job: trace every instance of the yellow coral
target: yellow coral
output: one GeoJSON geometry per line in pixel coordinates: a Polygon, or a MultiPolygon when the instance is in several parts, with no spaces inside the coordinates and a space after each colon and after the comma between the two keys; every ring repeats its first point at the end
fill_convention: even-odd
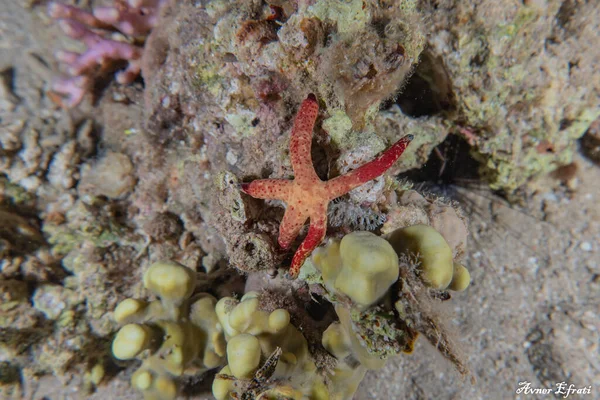
{"type": "Polygon", "coordinates": [[[259,340],[254,336],[250,334],[241,334],[231,338],[227,346],[227,357],[232,375],[238,378],[251,378],[257,370],[259,366],[261,357],[261,349],[259,340]]]}
{"type": "Polygon", "coordinates": [[[112,345],[112,350],[115,357],[124,360],[136,358],[143,360],[141,366],[133,375],[131,379],[132,386],[141,391],[147,400],[168,400],[175,399],[177,395],[176,378],[187,372],[197,373],[223,365],[225,358],[225,346],[224,337],[215,312],[216,299],[208,294],[201,293],[191,297],[195,286],[195,272],[179,264],[170,262],[160,262],[151,266],[144,276],[144,286],[161,299],[150,302],[132,299],[127,299],[120,303],[115,310],[114,315],[118,323],[127,324],[118,331],[112,345]]]}
{"type": "Polygon", "coordinates": [[[453,267],[453,277],[448,288],[451,290],[459,292],[463,291],[469,286],[470,282],[470,274],[468,270],[462,265],[454,262],[453,267]]]}
{"type": "Polygon", "coordinates": [[[144,286],[161,298],[163,303],[171,303],[174,305],[179,305],[186,299],[190,297],[194,290],[196,281],[196,277],[195,272],[179,264],[171,262],[157,262],[150,267],[144,275],[143,280],[144,286]]]}
{"type": "Polygon", "coordinates": [[[315,266],[321,271],[323,279],[330,292],[344,294],[354,301],[360,307],[365,308],[377,302],[388,290],[391,285],[397,281],[399,273],[398,257],[391,245],[385,240],[369,232],[358,231],[348,234],[340,241],[334,241],[316,252],[312,259],[315,266]]]}
{"type": "Polygon", "coordinates": [[[424,225],[415,225],[408,227],[399,229],[391,233],[388,239],[395,251],[399,254],[403,254],[416,256],[419,262],[420,276],[426,284],[436,289],[445,289],[449,287],[453,290],[464,290],[468,285],[469,278],[468,271],[460,264],[455,268],[452,251],[450,247],[444,238],[440,233],[430,226],[424,225]],[[451,286],[455,269],[457,274],[455,284],[451,286]]]}
{"type": "Polygon", "coordinates": [[[285,309],[277,309],[270,313],[260,310],[257,292],[248,292],[240,301],[229,297],[223,298],[216,304],[216,312],[227,341],[227,357],[228,365],[223,368],[213,382],[213,395],[219,400],[229,399],[231,394],[235,392],[250,392],[270,398],[278,398],[278,394],[285,394],[286,398],[299,399],[328,399],[316,393],[322,393],[324,387],[316,373],[316,367],[310,356],[306,339],[290,322],[290,315],[285,309]],[[263,359],[267,359],[264,365],[260,366],[263,359]],[[230,375],[233,379],[225,377],[230,375]]]}

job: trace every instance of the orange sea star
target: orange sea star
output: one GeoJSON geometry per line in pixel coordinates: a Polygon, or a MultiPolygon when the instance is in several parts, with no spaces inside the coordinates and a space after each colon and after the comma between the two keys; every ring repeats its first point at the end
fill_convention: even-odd
{"type": "Polygon", "coordinates": [[[253,197],[263,199],[276,199],[285,202],[287,206],[283,219],[280,225],[278,243],[284,249],[288,249],[308,218],[310,221],[310,226],[306,237],[294,255],[290,268],[289,274],[293,279],[297,276],[305,260],[322,241],[326,233],[327,223],[327,208],[330,201],[345,194],[351,190],[381,175],[394,164],[404,151],[413,138],[413,134],[405,136],[375,159],[364,165],[350,172],[327,181],[322,181],[315,172],[311,157],[311,148],[313,129],[318,113],[318,104],[315,96],[311,93],[303,102],[295,120],[290,140],[290,155],[294,176],[294,180],[276,179],[264,179],[242,184],[242,190],[253,197]]]}

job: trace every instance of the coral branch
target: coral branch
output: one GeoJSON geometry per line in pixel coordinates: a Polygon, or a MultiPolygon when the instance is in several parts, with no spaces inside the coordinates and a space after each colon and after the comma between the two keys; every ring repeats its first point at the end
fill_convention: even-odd
{"type": "Polygon", "coordinates": [[[92,83],[90,78],[86,76],[77,76],[75,77],[59,78],[54,80],[51,86],[51,90],[50,95],[53,96],[60,95],[54,101],[68,108],[74,107],[81,102],[83,98],[90,88],[92,83]]]}
{"type": "Polygon", "coordinates": [[[98,19],[92,14],[76,7],[59,3],[49,3],[48,8],[48,14],[52,19],[61,20],[70,20],[79,22],[92,28],[103,29],[110,29],[111,25],[103,22],[98,19]]]}
{"type": "MultiPolygon", "coordinates": [[[[61,21],[61,26],[67,35],[75,39],[81,40],[88,46],[88,50],[81,54],[73,53],[69,52],[70,58],[58,57],[67,64],[69,74],[77,76],[90,71],[98,66],[102,67],[110,61],[130,60],[130,64],[126,70],[137,71],[135,75],[139,74],[139,60],[142,54],[142,48],[128,43],[107,39],[93,32],[78,22],[67,20],[61,21]],[[77,54],[77,58],[72,56],[77,54]]],[[[130,80],[121,83],[128,83],[132,80],[130,80]]]]}
{"type": "Polygon", "coordinates": [[[101,7],[94,10],[93,15],[99,20],[116,28],[123,33],[130,36],[135,36],[146,35],[156,24],[156,13],[142,13],[138,10],[130,8],[116,7],[101,7]]]}
{"type": "Polygon", "coordinates": [[[347,174],[326,182],[320,180],[313,167],[310,152],[313,128],[318,114],[318,105],[315,96],[311,94],[303,102],[294,123],[290,141],[290,155],[295,176],[294,180],[268,179],[255,181],[241,186],[242,191],[256,198],[281,200],[286,203],[287,208],[279,230],[279,243],[282,248],[287,249],[296,237],[306,220],[310,218],[310,226],[308,234],[294,255],[289,274],[293,279],[297,276],[305,260],[322,241],[326,233],[327,221],[327,205],[333,199],[385,173],[401,155],[414,137],[410,134],[400,140],[376,159],[347,174]]]}
{"type": "Polygon", "coordinates": [[[51,18],[58,20],[61,28],[69,37],[83,42],[87,48],[83,53],[64,51],[57,53],[57,58],[64,66],[70,78],[60,78],[53,83],[51,94],[58,99],[59,104],[69,108],[78,105],[89,90],[95,77],[120,61],[127,61],[127,67],[116,74],[117,81],[122,84],[132,83],[140,73],[143,48],[135,43],[137,38],[148,34],[156,24],[159,10],[164,0],[145,1],[141,0],[115,0],[113,7],[100,7],[88,12],[75,7],[58,3],[49,3],[48,14],[51,18]],[[116,30],[129,37],[129,41],[115,40],[113,36],[116,30]]]}

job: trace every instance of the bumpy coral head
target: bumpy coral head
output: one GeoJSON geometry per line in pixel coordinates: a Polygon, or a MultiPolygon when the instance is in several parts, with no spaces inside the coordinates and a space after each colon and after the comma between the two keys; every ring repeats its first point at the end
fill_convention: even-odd
{"type": "Polygon", "coordinates": [[[425,225],[415,225],[394,231],[390,234],[388,239],[396,252],[400,255],[405,255],[415,257],[419,265],[420,276],[427,285],[433,288],[441,290],[448,289],[456,291],[464,291],[470,283],[470,275],[467,269],[460,264],[453,261],[452,250],[443,236],[431,226],[425,225]]]}
{"type": "Polygon", "coordinates": [[[192,294],[195,288],[196,278],[194,271],[179,264],[172,262],[165,261],[153,264],[146,272],[143,278],[144,286],[151,291],[156,294],[164,301],[178,305],[192,294]]]}
{"type": "Polygon", "coordinates": [[[398,256],[390,244],[384,239],[372,233],[359,231],[348,234],[340,241],[334,241],[316,252],[312,259],[313,263],[321,272],[326,285],[331,292],[342,294],[349,297],[360,308],[366,308],[378,301],[398,279],[399,271],[398,256]]]}

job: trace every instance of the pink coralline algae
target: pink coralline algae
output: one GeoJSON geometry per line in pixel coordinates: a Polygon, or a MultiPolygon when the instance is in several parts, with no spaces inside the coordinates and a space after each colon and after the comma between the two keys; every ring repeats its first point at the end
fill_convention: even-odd
{"type": "Polygon", "coordinates": [[[324,182],[317,176],[312,163],[311,154],[312,132],[318,113],[318,104],[313,94],[303,101],[295,121],[290,140],[290,154],[294,175],[294,180],[274,179],[256,180],[250,183],[242,184],[242,190],[254,198],[280,200],[286,203],[287,207],[279,229],[279,245],[286,250],[298,235],[306,220],[311,219],[308,233],[293,257],[289,273],[290,277],[295,278],[306,259],[325,237],[327,225],[327,206],[330,201],[347,193],[353,189],[385,173],[398,159],[413,139],[413,135],[406,135],[375,159],[350,172],[324,182]]]}
{"type": "Polygon", "coordinates": [[[68,75],[57,79],[52,83],[50,96],[63,107],[71,108],[77,106],[91,87],[95,78],[120,61],[126,61],[127,65],[124,70],[117,72],[116,78],[119,83],[126,84],[135,80],[140,73],[143,50],[143,39],[156,26],[159,10],[165,0],[115,0],[113,7],[98,7],[89,12],[76,7],[59,3],[50,3],[48,7],[48,15],[59,22],[61,28],[69,37],[83,42],[87,48],[83,53],[60,51],[55,55],[68,75]]]}

